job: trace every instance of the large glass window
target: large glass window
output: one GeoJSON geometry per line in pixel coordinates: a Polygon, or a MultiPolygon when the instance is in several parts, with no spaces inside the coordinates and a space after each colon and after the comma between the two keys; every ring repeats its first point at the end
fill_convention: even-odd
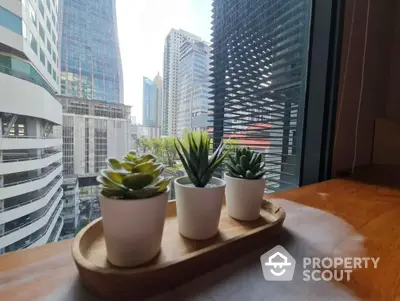
{"type": "Polygon", "coordinates": [[[41,86],[46,89],[49,93],[54,94],[54,91],[33,66],[29,63],[21,59],[14,57],[0,54],[0,72],[8,74],[31,82],[41,86]]]}
{"type": "Polygon", "coordinates": [[[305,103],[307,79],[308,55],[312,1],[308,0],[234,1],[216,0],[212,3],[214,7],[213,22],[213,48],[212,57],[214,70],[212,75],[213,91],[213,128],[215,141],[219,141],[223,138],[235,140],[235,144],[248,147],[263,153],[267,171],[266,175],[269,192],[297,187],[299,183],[301,137],[303,126],[301,113],[305,103]],[[241,7],[246,2],[246,8],[241,7]]]}
{"type": "Polygon", "coordinates": [[[0,6],[0,25],[7,28],[12,31],[21,35],[22,35],[22,19],[18,16],[12,13],[6,9],[0,6]]]}

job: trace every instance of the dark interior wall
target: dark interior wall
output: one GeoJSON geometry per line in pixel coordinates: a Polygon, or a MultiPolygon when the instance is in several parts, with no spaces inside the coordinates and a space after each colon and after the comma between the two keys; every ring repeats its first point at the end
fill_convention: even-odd
{"type": "Polygon", "coordinates": [[[393,42],[391,55],[390,70],[390,76],[387,102],[386,103],[386,117],[392,121],[400,125],[400,3],[397,2],[395,22],[394,27],[393,42]]]}
{"type": "MultiPolygon", "coordinates": [[[[356,160],[356,166],[370,163],[372,154],[374,119],[384,117],[386,113],[386,100],[389,94],[390,82],[391,57],[393,52],[393,40],[396,11],[396,0],[370,0],[368,36],[364,72],[364,80],[363,95],[360,108],[357,143],[356,160]]],[[[340,171],[347,170],[352,167],[355,151],[357,115],[362,77],[362,67],[364,43],[366,29],[368,0],[346,0],[341,60],[341,68],[335,139],[332,172],[334,177],[340,171]],[[352,35],[350,38],[354,1],[356,1],[352,35]],[[346,60],[348,56],[347,71],[346,73],[346,60]],[[348,55],[349,46],[350,50],[348,55]]]]}

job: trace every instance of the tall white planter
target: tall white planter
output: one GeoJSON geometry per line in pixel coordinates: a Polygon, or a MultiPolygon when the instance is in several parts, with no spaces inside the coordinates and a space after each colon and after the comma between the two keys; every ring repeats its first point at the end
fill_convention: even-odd
{"type": "Polygon", "coordinates": [[[192,184],[187,176],[175,179],[175,187],[177,212],[179,231],[184,237],[197,240],[202,240],[210,238],[217,234],[221,211],[224,197],[225,183],[223,180],[213,177],[209,183],[217,186],[216,187],[206,188],[201,188],[186,186],[186,184],[192,184]]]}
{"type": "Polygon", "coordinates": [[[249,221],[258,219],[260,213],[266,182],[267,181],[263,178],[255,180],[250,180],[231,177],[229,175],[225,174],[224,178],[226,183],[226,202],[228,211],[228,215],[238,220],[249,221]]]}
{"type": "Polygon", "coordinates": [[[168,191],[152,198],[133,200],[117,200],[101,196],[100,203],[108,259],[112,264],[122,267],[133,267],[144,263],[150,260],[157,255],[160,250],[168,200],[168,191]]]}

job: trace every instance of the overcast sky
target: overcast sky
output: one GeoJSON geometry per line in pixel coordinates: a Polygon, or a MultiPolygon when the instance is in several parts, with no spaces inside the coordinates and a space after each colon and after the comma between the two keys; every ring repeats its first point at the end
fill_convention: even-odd
{"type": "Polygon", "coordinates": [[[124,79],[124,103],[132,106],[132,115],[136,117],[137,122],[142,123],[142,77],[145,76],[153,79],[158,71],[162,75],[164,40],[171,28],[182,29],[199,36],[206,41],[210,41],[211,29],[211,8],[212,0],[117,0],[117,14],[119,38],[124,79]]]}

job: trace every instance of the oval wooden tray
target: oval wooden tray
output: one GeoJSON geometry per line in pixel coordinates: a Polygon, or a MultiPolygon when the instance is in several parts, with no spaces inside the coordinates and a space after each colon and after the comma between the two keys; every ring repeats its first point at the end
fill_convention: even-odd
{"type": "Polygon", "coordinates": [[[167,216],[164,229],[161,251],[155,259],[145,265],[134,268],[117,268],[107,261],[107,257],[103,232],[103,227],[101,218],[94,221],[81,230],[75,238],[72,247],[72,254],[79,271],[82,282],[96,295],[114,300],[130,300],[134,298],[146,297],[166,291],[199,275],[233,260],[244,253],[266,245],[266,239],[280,232],[286,214],[282,208],[264,200],[260,218],[251,222],[243,222],[230,218],[225,207],[222,209],[219,227],[219,233],[213,238],[202,241],[198,241],[187,239],[181,236],[178,231],[175,202],[169,202],[167,212],[167,216]]]}

